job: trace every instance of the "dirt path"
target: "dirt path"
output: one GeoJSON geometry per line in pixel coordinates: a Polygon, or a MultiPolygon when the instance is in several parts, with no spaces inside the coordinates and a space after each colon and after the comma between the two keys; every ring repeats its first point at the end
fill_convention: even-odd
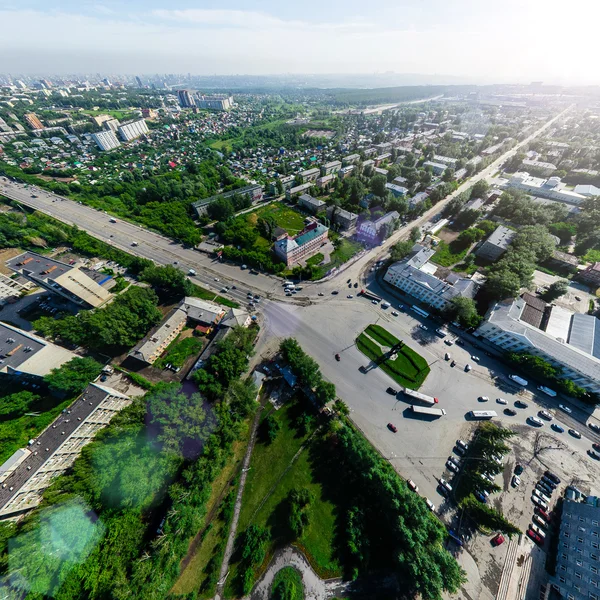
{"type": "Polygon", "coordinates": [[[251,434],[246,451],[243,462],[239,486],[234,509],[234,514],[231,524],[217,586],[217,591],[215,595],[215,600],[220,600],[229,569],[229,565],[233,552],[235,537],[241,509],[243,492],[245,487],[250,460],[256,439],[257,431],[263,408],[262,403],[257,411],[253,422],[251,434]]]}

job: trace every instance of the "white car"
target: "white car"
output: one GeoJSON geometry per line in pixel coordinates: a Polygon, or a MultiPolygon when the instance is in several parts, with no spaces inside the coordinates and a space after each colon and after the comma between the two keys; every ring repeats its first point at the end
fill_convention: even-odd
{"type": "Polygon", "coordinates": [[[516,488],[519,487],[519,486],[521,482],[520,477],[516,475],[513,475],[512,480],[512,486],[516,488]]]}
{"type": "Polygon", "coordinates": [[[352,296],[354,295],[351,294],[347,295],[348,300],[349,299],[351,299],[354,297],[352,296]]]}
{"type": "Polygon", "coordinates": [[[188,275],[194,276],[196,275],[196,271],[193,269],[189,269],[188,271],[188,275]]]}
{"type": "Polygon", "coordinates": [[[507,400],[503,398],[497,398],[496,400],[497,404],[503,405],[507,405],[507,400]]]}
{"type": "Polygon", "coordinates": [[[553,415],[547,411],[545,410],[540,410],[538,413],[538,415],[548,421],[552,421],[553,419],[553,415]]]}
{"type": "Polygon", "coordinates": [[[426,504],[430,511],[434,512],[435,510],[435,505],[427,498],[425,498],[426,504]]]}
{"type": "Polygon", "coordinates": [[[457,473],[459,470],[458,466],[453,462],[449,460],[446,463],[446,467],[451,471],[455,473],[457,473]]]}
{"type": "Polygon", "coordinates": [[[533,425],[538,427],[542,427],[544,423],[543,422],[542,420],[536,417],[530,416],[527,418],[527,422],[528,422],[533,425]]]}
{"type": "Polygon", "coordinates": [[[539,507],[545,511],[549,510],[548,509],[548,504],[543,500],[536,495],[532,495],[531,498],[532,502],[539,507]]]}
{"type": "Polygon", "coordinates": [[[537,488],[533,490],[533,495],[537,497],[541,500],[546,503],[550,503],[551,499],[545,494],[538,489],[537,488]]]}
{"type": "Polygon", "coordinates": [[[439,480],[439,484],[442,488],[448,492],[452,492],[452,487],[445,479],[441,478],[439,480]]]}
{"type": "Polygon", "coordinates": [[[375,300],[372,300],[372,304],[376,305],[379,303],[375,300]]]}
{"type": "Polygon", "coordinates": [[[399,316],[398,312],[394,311],[393,310],[391,314],[396,317],[399,316]]]}
{"type": "Polygon", "coordinates": [[[480,357],[476,356],[477,355],[472,355],[471,357],[473,361],[478,362],[480,362],[480,357]]]}
{"type": "Polygon", "coordinates": [[[409,479],[408,481],[407,479],[407,484],[410,489],[416,493],[418,493],[419,489],[415,482],[409,479]]]}
{"type": "Polygon", "coordinates": [[[559,404],[559,408],[564,412],[568,414],[572,414],[572,409],[571,409],[565,405],[561,404],[559,404]]]}
{"type": "Polygon", "coordinates": [[[487,402],[489,401],[489,397],[485,396],[481,396],[477,399],[481,402],[487,402]]]}

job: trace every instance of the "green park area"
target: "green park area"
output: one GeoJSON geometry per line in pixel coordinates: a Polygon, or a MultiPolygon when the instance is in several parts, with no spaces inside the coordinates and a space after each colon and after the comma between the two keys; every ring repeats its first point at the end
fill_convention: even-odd
{"type": "Polygon", "coordinates": [[[398,351],[394,360],[386,358],[386,353],[394,346],[401,342],[380,325],[369,325],[365,331],[358,336],[356,343],[359,350],[398,383],[404,387],[417,390],[422,385],[431,370],[423,357],[405,344],[398,351]]]}
{"type": "MultiPolygon", "coordinates": [[[[313,451],[319,432],[315,433],[316,419],[309,417],[300,401],[293,401],[274,411],[268,404],[259,429],[257,442],[254,448],[244,492],[238,527],[238,532],[243,532],[253,525],[267,532],[266,551],[262,564],[255,567],[266,568],[275,549],[292,542],[303,550],[313,567],[322,578],[341,576],[341,567],[333,548],[335,529],[335,506],[328,497],[321,483],[321,467],[313,451]],[[290,525],[291,517],[292,495],[299,492],[306,493],[309,500],[308,523],[297,536],[290,525]],[[269,434],[269,429],[274,430],[276,435],[269,434]]],[[[245,564],[239,553],[234,553],[232,570],[227,583],[228,597],[238,597],[243,594],[245,564]]]]}
{"type": "Polygon", "coordinates": [[[431,260],[436,264],[445,267],[451,267],[456,264],[461,262],[465,257],[469,248],[467,247],[460,248],[455,242],[449,244],[443,241],[440,241],[435,253],[431,260]]]}
{"type": "Polygon", "coordinates": [[[226,138],[214,141],[209,144],[209,147],[218,151],[232,151],[234,144],[242,144],[250,142],[257,136],[260,136],[266,133],[274,131],[280,128],[287,121],[284,119],[278,119],[270,122],[247,128],[242,135],[236,137],[226,138]]]}
{"type": "Polygon", "coordinates": [[[90,116],[109,115],[116,119],[121,121],[126,120],[131,117],[133,113],[129,111],[122,110],[108,109],[101,109],[97,110],[85,110],[81,111],[82,113],[90,116]]]}
{"type": "Polygon", "coordinates": [[[182,367],[187,359],[192,356],[200,353],[203,347],[203,342],[199,337],[183,336],[189,334],[189,329],[175,339],[168,347],[164,355],[154,363],[154,367],[161,369],[169,364],[176,368],[182,367]]]}
{"type": "Polygon", "coordinates": [[[286,230],[290,235],[294,235],[300,232],[305,226],[305,216],[294,209],[281,202],[274,202],[248,214],[247,219],[250,224],[253,224],[254,218],[252,215],[256,215],[256,218],[273,219],[277,226],[286,230]]]}

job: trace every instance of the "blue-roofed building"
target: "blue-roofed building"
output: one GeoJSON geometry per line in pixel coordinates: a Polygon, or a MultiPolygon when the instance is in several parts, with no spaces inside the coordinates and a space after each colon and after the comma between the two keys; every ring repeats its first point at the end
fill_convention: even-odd
{"type": "Polygon", "coordinates": [[[405,196],[408,192],[408,188],[392,183],[386,183],[385,187],[388,190],[396,197],[401,197],[405,196]]]}
{"type": "Polygon", "coordinates": [[[327,242],[329,229],[316,221],[311,221],[303,231],[293,237],[286,233],[278,238],[275,243],[273,249],[276,256],[288,266],[294,265],[311,257],[327,242]]]}

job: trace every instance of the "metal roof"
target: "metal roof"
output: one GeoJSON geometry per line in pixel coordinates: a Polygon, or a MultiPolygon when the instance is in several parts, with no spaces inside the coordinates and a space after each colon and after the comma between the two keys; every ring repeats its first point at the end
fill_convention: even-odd
{"type": "Polygon", "coordinates": [[[579,349],[600,359],[600,320],[591,315],[581,314],[577,313],[572,316],[570,333],[568,339],[569,344],[579,349]]]}

